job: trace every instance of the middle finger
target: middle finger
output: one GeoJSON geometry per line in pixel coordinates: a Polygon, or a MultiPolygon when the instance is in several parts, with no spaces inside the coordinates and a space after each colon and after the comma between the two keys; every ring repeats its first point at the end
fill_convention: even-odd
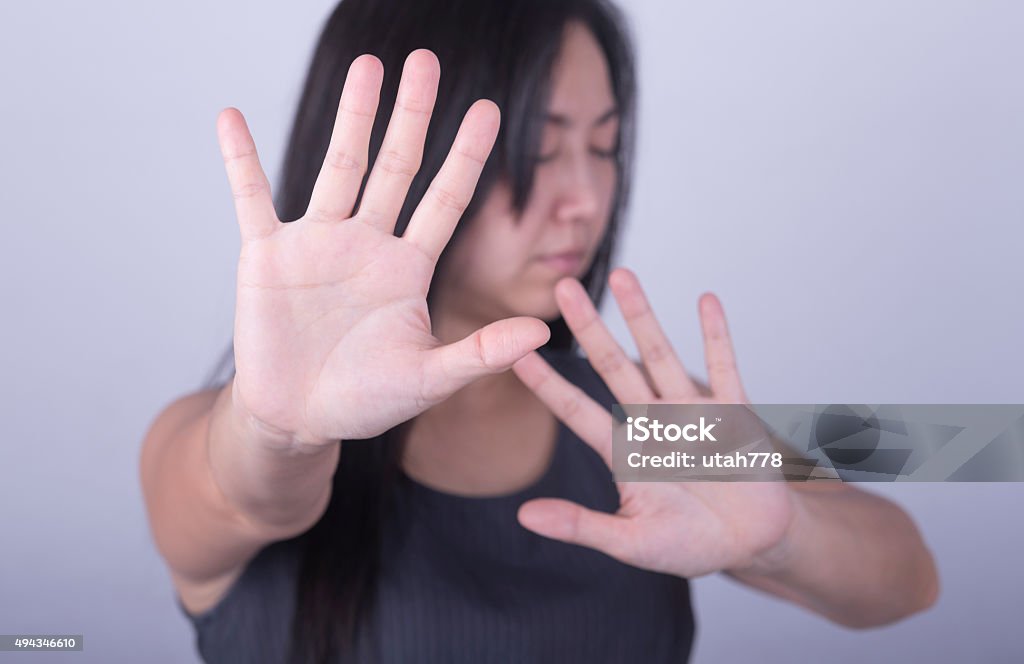
{"type": "Polygon", "coordinates": [[[394,109],[381,147],[367,182],[357,215],[367,223],[383,231],[393,232],[410,186],[421,164],[425,139],[437,92],[440,68],[437,58],[430,50],[420,49],[410,54],[405,62],[394,109]]]}

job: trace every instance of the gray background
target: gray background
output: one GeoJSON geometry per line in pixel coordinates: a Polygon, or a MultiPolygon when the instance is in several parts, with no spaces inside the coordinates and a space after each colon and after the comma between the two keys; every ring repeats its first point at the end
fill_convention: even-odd
{"type": "MultiPolygon", "coordinates": [[[[619,262],[637,270],[684,361],[702,374],[695,299],[705,290],[715,290],[725,303],[749,395],[758,403],[1024,402],[1020,254],[1024,216],[1024,5],[1017,0],[716,2],[682,3],[630,0],[627,5],[641,49],[641,149],[631,221],[619,262]]],[[[149,538],[137,478],[138,445],[153,416],[174,397],[197,387],[231,334],[237,231],[213,129],[218,109],[235,104],[246,112],[272,179],[278,172],[285,134],[313,40],[332,3],[150,3],[99,1],[0,4],[0,199],[4,216],[0,356],[3,435],[0,466],[0,632],[84,632],[87,661],[194,662],[189,626],[177,612],[167,574],[149,538]]],[[[915,516],[938,559],[944,591],[935,609],[889,628],[855,633],[717,576],[695,581],[699,627],[694,661],[1011,661],[1023,656],[1019,625],[1024,585],[1024,484],[869,486],[897,500],[915,516]]],[[[612,306],[607,317],[622,340],[629,339],[612,306]]],[[[77,654],[33,656],[31,662],[84,658],[77,654]]]]}

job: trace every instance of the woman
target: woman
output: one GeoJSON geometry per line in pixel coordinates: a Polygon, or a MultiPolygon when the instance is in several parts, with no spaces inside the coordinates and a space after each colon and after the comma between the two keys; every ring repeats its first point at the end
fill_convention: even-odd
{"type": "Polygon", "coordinates": [[[611,403],[702,402],[745,403],[721,307],[710,293],[700,301],[710,386],[693,382],[670,347],[632,273],[608,268],[627,192],[634,101],[632,56],[617,13],[601,0],[488,2],[344,0],[329,19],[317,46],[291,135],[277,212],[243,117],[231,108],[220,114],[217,127],[242,235],[233,350],[235,373],[225,384],[178,399],[155,419],[144,445],[140,470],[152,528],[206,661],[686,661],[694,634],[687,579],[719,570],[850,627],[888,623],[931,605],[938,590],[934,565],[912,522],[896,505],[851,487],[780,483],[614,484],[607,466],[611,403]],[[642,364],[630,362],[595,314],[607,282],[641,350],[642,364]],[[594,365],[572,352],[577,341],[594,365]]]}

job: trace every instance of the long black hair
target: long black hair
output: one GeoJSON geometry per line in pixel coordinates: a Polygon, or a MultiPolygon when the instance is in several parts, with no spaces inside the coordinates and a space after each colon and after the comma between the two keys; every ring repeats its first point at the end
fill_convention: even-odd
{"type": "MultiPolygon", "coordinates": [[[[521,212],[529,198],[550,89],[550,74],[569,21],[579,21],[591,31],[607,58],[620,126],[615,159],[618,173],[609,224],[593,261],[581,281],[596,304],[602,299],[628,191],[634,142],[635,86],[633,50],[621,13],[606,0],[343,0],[330,15],[317,42],[291,131],[275,202],[279,217],[287,222],[303,216],[327,148],[348,65],[359,55],[370,52],[381,59],[385,71],[380,104],[370,143],[371,169],[390,117],[405,56],[417,48],[429,48],[439,57],[442,76],[419,170],[396,225],[395,235],[402,235],[414,210],[444,160],[466,110],[479,97],[494,100],[502,111],[501,129],[464,219],[471,219],[499,177],[508,179],[515,209],[521,212]]],[[[374,599],[382,520],[386,517],[388,493],[398,475],[406,422],[370,440],[344,442],[329,504],[320,521],[297,539],[304,540],[290,655],[293,662],[329,663],[353,647],[361,619],[374,599]]],[[[549,322],[552,333],[546,348],[572,350],[575,342],[562,317],[549,322]]],[[[233,347],[229,347],[208,383],[214,383],[227,367],[233,373],[233,347]]],[[[459,223],[448,246],[454,246],[464,225],[459,223]]],[[[444,270],[446,252],[442,254],[434,275],[444,270]]]]}

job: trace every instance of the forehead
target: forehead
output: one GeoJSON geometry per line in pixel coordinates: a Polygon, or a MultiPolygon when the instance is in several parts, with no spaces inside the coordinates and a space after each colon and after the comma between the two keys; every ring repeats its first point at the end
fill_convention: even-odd
{"type": "Polygon", "coordinates": [[[602,49],[590,30],[580,22],[574,21],[567,25],[561,50],[552,70],[550,112],[584,121],[595,120],[615,105],[608,62],[602,49]]]}

